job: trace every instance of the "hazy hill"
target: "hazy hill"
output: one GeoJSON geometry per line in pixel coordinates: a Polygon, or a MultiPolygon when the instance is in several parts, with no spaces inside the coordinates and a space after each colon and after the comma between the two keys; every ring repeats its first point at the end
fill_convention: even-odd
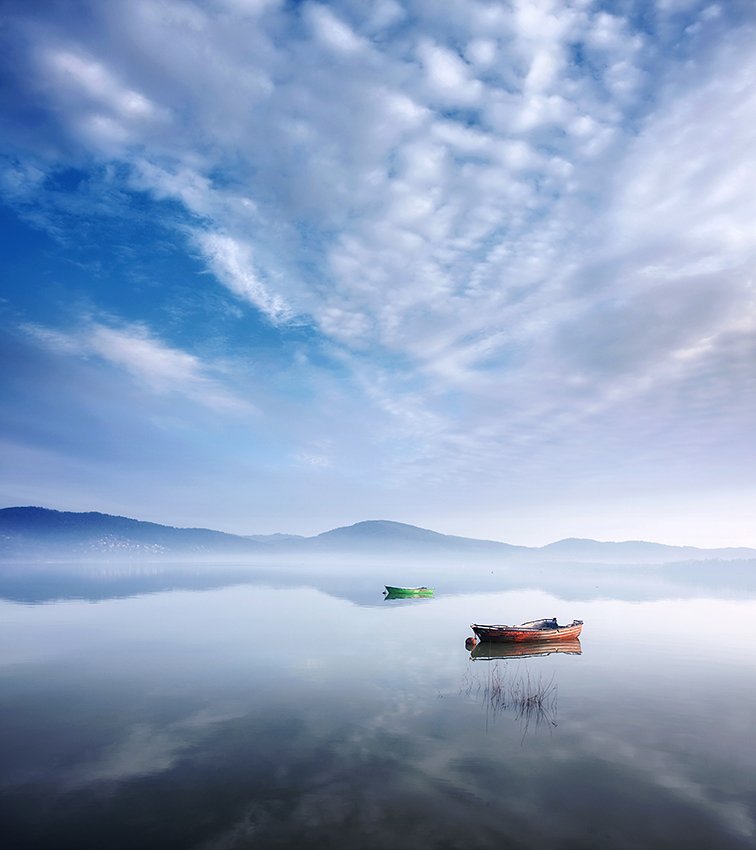
{"type": "Polygon", "coordinates": [[[411,525],[392,521],[380,520],[370,520],[356,523],[350,526],[336,528],[320,534],[313,538],[306,538],[310,548],[322,551],[350,551],[367,547],[373,549],[414,552],[433,552],[495,554],[505,555],[528,550],[522,547],[494,541],[473,539],[443,534],[411,525]]]}
{"type": "Polygon", "coordinates": [[[13,507],[0,510],[0,558],[27,560],[170,558],[215,557],[242,561],[275,556],[300,558],[305,556],[371,558],[397,556],[464,559],[488,558],[526,564],[553,562],[628,564],[668,563],[677,561],[726,560],[756,558],[756,549],[738,548],[709,550],[665,545],[641,541],[603,542],[587,539],[566,539],[538,548],[448,535],[402,523],[380,520],[366,521],[328,531],[313,537],[282,534],[240,536],[202,528],[179,528],[94,512],[84,513],[63,512],[37,507],[13,507]]]}
{"type": "Polygon", "coordinates": [[[261,551],[262,544],[240,537],[213,530],[197,528],[179,528],[94,512],[81,513],[57,511],[38,507],[13,507],[0,510],[0,553],[6,556],[25,557],[63,556],[124,555],[152,555],[221,553],[226,554],[251,554],[261,551]]]}
{"type": "Polygon", "coordinates": [[[261,534],[243,535],[244,539],[267,544],[277,544],[284,543],[306,539],[302,535],[298,535],[281,533],[274,533],[272,534],[261,534]]]}
{"type": "Polygon", "coordinates": [[[602,561],[620,563],[627,562],[640,563],[711,559],[724,559],[728,560],[754,558],[756,550],[745,548],[702,549],[686,546],[675,546],[643,541],[603,542],[590,539],[567,538],[536,549],[544,558],[561,560],[578,560],[590,562],[602,561]]]}

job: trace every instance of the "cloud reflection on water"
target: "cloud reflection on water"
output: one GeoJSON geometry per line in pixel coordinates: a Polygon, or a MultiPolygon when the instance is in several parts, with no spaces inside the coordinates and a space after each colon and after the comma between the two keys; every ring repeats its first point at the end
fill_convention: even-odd
{"type": "Polygon", "coordinates": [[[653,601],[585,598],[577,601],[537,589],[471,593],[398,606],[377,605],[363,606],[311,588],[241,584],[212,590],[160,592],[93,603],[76,600],[31,606],[0,602],[0,739],[3,793],[0,808],[18,847],[44,847],[51,834],[82,850],[98,847],[222,848],[315,846],[319,843],[338,847],[489,846],[502,841],[523,849],[542,842],[609,848],[669,846],[671,838],[689,848],[747,848],[751,839],[756,778],[752,724],[756,655],[752,652],[756,602],[684,597],[653,601]],[[537,614],[584,618],[583,653],[510,660],[559,687],[559,725],[523,736],[517,717],[504,712],[488,726],[480,705],[459,693],[465,672],[486,670],[499,661],[471,664],[463,643],[473,620],[519,620],[537,614]],[[679,640],[680,623],[728,622],[705,643],[679,640]]]}

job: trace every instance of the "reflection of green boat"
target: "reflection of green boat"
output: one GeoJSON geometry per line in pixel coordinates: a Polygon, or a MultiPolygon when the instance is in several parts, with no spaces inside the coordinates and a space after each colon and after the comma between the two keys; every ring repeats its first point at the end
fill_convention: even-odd
{"type": "Polygon", "coordinates": [[[433,588],[429,588],[424,586],[411,588],[401,587],[385,586],[387,594],[386,598],[400,598],[423,597],[431,597],[435,594],[433,588]]]}
{"type": "Polygon", "coordinates": [[[488,660],[544,656],[554,653],[559,653],[575,655],[582,655],[582,650],[580,640],[576,638],[559,642],[544,641],[540,642],[535,641],[524,643],[504,643],[480,642],[472,649],[470,656],[472,660],[488,660]]]}

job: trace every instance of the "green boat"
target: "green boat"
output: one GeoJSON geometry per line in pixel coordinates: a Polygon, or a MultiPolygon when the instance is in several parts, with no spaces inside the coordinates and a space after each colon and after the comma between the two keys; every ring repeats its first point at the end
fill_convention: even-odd
{"type": "Polygon", "coordinates": [[[434,590],[425,586],[412,588],[386,586],[386,598],[400,598],[423,597],[432,597],[434,594],[434,590]]]}

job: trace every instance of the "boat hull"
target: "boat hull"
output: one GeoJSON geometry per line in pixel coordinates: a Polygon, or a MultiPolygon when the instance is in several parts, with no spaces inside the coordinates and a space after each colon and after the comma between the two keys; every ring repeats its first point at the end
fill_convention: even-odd
{"type": "Polygon", "coordinates": [[[422,587],[418,588],[405,588],[386,586],[385,585],[388,598],[430,597],[433,596],[434,592],[433,588],[422,587]]]}
{"type": "Polygon", "coordinates": [[[514,643],[528,642],[547,643],[576,639],[580,636],[583,623],[575,620],[572,624],[553,628],[513,627],[498,625],[485,625],[473,624],[471,627],[481,642],[514,643]]]}

